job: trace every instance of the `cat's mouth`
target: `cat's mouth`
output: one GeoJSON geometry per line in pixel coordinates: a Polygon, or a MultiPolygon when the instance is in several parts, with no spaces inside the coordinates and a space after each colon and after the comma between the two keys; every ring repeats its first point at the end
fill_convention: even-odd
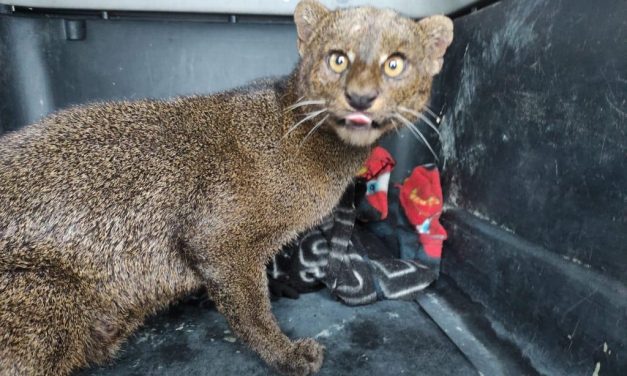
{"type": "Polygon", "coordinates": [[[352,130],[361,131],[369,130],[372,128],[379,128],[379,124],[375,121],[372,118],[369,114],[362,112],[354,112],[345,116],[339,120],[340,125],[342,125],[352,130]]]}
{"type": "Polygon", "coordinates": [[[380,123],[378,123],[370,113],[358,111],[340,115],[336,117],[335,126],[334,128],[338,136],[345,142],[352,145],[362,147],[372,145],[384,132],[380,123]]]}

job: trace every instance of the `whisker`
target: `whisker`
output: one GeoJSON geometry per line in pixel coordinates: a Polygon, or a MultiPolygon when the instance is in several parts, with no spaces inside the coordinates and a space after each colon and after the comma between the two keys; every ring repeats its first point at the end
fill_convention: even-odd
{"type": "Polygon", "coordinates": [[[416,128],[414,124],[407,119],[401,115],[397,113],[394,113],[393,116],[395,117],[405,124],[415,137],[417,138],[419,137],[425,144],[431,152],[437,161],[439,161],[439,159],[435,152],[431,146],[428,141],[420,131],[416,128]]]}
{"type": "Polygon", "coordinates": [[[441,117],[434,112],[428,105],[425,105],[425,111],[429,113],[435,120],[438,125],[441,121],[441,117]]]}
{"type": "Polygon", "coordinates": [[[330,115],[328,114],[327,114],[310,130],[301,142],[299,146],[299,149],[303,145],[310,135],[311,135],[328,119],[330,115]]]}
{"type": "Polygon", "coordinates": [[[416,128],[414,124],[408,124],[409,129],[413,132],[413,134],[418,136],[423,141],[430,151],[436,160],[437,161],[439,161],[439,158],[429,143],[420,131],[416,128]]]}
{"type": "Polygon", "coordinates": [[[320,105],[325,103],[325,101],[323,100],[307,100],[303,101],[300,101],[288,107],[284,110],[286,112],[291,111],[297,108],[308,105],[320,105]]]}
{"type": "Polygon", "coordinates": [[[321,110],[312,112],[307,114],[304,118],[299,121],[288,130],[282,138],[283,139],[286,137],[299,126],[305,122],[320,115],[321,114],[327,111],[327,109],[326,108],[321,110]]]}
{"type": "Polygon", "coordinates": [[[395,119],[390,119],[394,126],[394,130],[395,130],[397,135],[400,136],[401,136],[399,129],[399,126],[395,119]]]}
{"type": "Polygon", "coordinates": [[[438,135],[438,137],[442,137],[439,131],[435,125],[423,114],[401,106],[401,107],[398,108],[402,111],[403,111],[407,112],[421,119],[435,131],[438,135]]]}

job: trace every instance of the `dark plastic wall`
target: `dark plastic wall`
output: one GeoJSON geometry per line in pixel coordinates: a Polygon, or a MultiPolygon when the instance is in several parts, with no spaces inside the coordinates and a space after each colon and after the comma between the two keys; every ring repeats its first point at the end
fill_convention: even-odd
{"type": "Polygon", "coordinates": [[[241,85],[251,80],[265,76],[287,74],[298,60],[294,25],[281,19],[272,23],[246,22],[228,23],[228,17],[218,16],[188,19],[157,17],[138,19],[129,18],[104,20],[96,18],[93,14],[79,19],[85,20],[85,39],[73,41],[66,38],[66,18],[60,17],[49,18],[36,14],[29,13],[18,16],[0,15],[0,131],[13,129],[35,121],[49,112],[75,104],[113,99],[164,98],[181,95],[210,93],[241,85]]]}
{"type": "Polygon", "coordinates": [[[495,328],[508,333],[538,370],[548,374],[592,374],[598,362],[602,374],[627,374],[626,336],[627,332],[627,109],[627,2],[615,0],[530,1],[503,1],[455,21],[456,36],[436,86],[433,107],[446,109],[442,126],[445,193],[451,207],[444,220],[452,234],[445,251],[443,272],[453,277],[457,284],[495,316],[495,328]]]}

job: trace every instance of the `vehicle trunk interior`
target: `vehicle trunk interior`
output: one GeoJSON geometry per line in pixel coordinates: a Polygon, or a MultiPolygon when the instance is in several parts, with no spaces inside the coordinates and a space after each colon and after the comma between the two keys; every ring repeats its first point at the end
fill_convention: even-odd
{"type": "MultiPolygon", "coordinates": [[[[321,375],[627,375],[627,21],[627,2],[620,0],[585,1],[505,0],[499,1],[457,2],[463,6],[433,12],[448,12],[455,22],[455,36],[434,84],[430,106],[438,120],[439,135],[423,122],[416,124],[436,150],[438,159],[406,129],[381,141],[397,162],[389,184],[402,183],[415,166],[436,162],[441,174],[445,204],[441,222],[448,232],[442,255],[440,277],[415,300],[386,300],[351,308],[336,300],[324,289],[292,299],[281,298],[272,304],[281,328],[291,337],[314,337],[327,347],[321,375]]],[[[288,74],[298,59],[295,28],[291,16],[264,11],[231,13],[200,11],[67,9],[20,1],[0,6],[0,133],[11,132],[59,109],[88,102],[211,93],[242,85],[255,78],[288,74]]],[[[148,320],[110,364],[79,371],[78,375],[266,375],[272,372],[230,332],[225,320],[201,291],[148,320]]],[[[400,9],[417,18],[426,15],[400,9]]],[[[352,5],[351,1],[336,1],[340,5],[352,5]]]]}

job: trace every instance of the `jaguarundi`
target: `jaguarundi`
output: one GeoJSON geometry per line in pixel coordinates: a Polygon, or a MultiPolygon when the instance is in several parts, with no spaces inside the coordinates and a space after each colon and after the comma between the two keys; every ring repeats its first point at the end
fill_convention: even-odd
{"type": "Polygon", "coordinates": [[[440,71],[445,51],[453,38],[453,23],[445,16],[431,16],[416,22],[390,10],[361,7],[330,11],[315,0],[300,1],[294,13],[300,60],[293,72],[283,79],[262,81],[215,95],[188,97],[165,101],[147,100],[90,104],[63,110],[0,138],[0,375],[65,375],[81,367],[111,359],[125,339],[149,316],[189,293],[205,286],[236,335],[272,367],[287,375],[310,375],[322,366],[324,347],[312,339],[291,340],[281,331],[270,309],[265,264],[282,246],[321,221],[330,212],[380,136],[416,121],[429,99],[432,77],[440,71]]]}

